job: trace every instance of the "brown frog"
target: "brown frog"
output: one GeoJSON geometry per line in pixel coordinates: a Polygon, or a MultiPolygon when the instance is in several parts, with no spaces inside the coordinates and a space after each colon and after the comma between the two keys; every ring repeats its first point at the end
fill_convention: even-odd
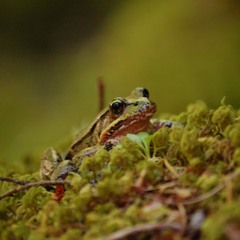
{"type": "Polygon", "coordinates": [[[100,148],[104,148],[108,150],[118,143],[122,136],[124,136],[129,133],[135,134],[140,132],[147,131],[153,132],[163,126],[171,127],[175,123],[167,121],[155,120],[149,121],[156,111],[156,104],[149,99],[149,91],[145,88],[138,87],[132,91],[132,93],[127,98],[118,97],[112,100],[108,107],[102,110],[93,122],[89,126],[89,127],[76,138],[65,157],[64,161],[58,152],[52,148],[47,149],[44,153],[42,157],[40,172],[41,179],[50,180],[64,179],[70,170],[76,173],[84,157],[94,155],[100,148]]]}

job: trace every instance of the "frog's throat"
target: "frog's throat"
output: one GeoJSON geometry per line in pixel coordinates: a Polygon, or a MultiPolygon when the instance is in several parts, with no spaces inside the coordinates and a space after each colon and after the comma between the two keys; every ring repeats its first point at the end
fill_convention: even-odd
{"type": "Polygon", "coordinates": [[[150,119],[154,114],[156,111],[156,105],[152,105],[152,106],[139,112],[140,113],[134,114],[134,115],[119,121],[113,125],[110,124],[108,128],[100,135],[99,141],[101,144],[111,139],[119,138],[119,137],[127,135],[129,133],[135,134],[140,132],[149,130],[151,123],[150,124],[150,119]]]}

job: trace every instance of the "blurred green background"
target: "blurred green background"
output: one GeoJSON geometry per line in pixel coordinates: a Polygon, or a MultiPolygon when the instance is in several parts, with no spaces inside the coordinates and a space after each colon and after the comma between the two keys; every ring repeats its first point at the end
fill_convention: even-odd
{"type": "Polygon", "coordinates": [[[240,38],[240,7],[239,0],[180,0],[161,1],[157,0],[120,1],[108,0],[77,1],[51,0],[20,0],[0,0],[0,92],[1,96],[0,107],[0,159],[6,161],[19,161],[29,154],[40,156],[42,150],[48,146],[57,146],[69,140],[76,130],[87,124],[97,115],[98,103],[96,79],[100,76],[104,77],[106,88],[106,103],[116,96],[127,96],[136,86],[146,86],[149,90],[152,98],[158,105],[158,112],[167,112],[178,113],[184,110],[187,104],[203,98],[211,108],[218,106],[222,97],[226,95],[226,101],[235,107],[239,108],[240,38]]]}

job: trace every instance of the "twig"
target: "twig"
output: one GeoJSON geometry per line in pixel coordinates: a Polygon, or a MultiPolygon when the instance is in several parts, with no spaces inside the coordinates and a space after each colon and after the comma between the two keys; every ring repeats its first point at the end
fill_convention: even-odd
{"type": "Polygon", "coordinates": [[[182,204],[185,205],[189,205],[197,203],[205,200],[213,196],[220,191],[225,187],[225,184],[219,184],[210,191],[194,198],[189,200],[183,201],[182,204]]]}
{"type": "Polygon", "coordinates": [[[164,230],[169,229],[180,232],[184,232],[184,228],[182,224],[175,222],[172,223],[150,223],[142,224],[127,228],[117,231],[110,235],[106,237],[102,237],[97,239],[98,240],[119,240],[123,238],[127,237],[131,235],[134,235],[145,232],[150,232],[156,230],[161,231],[159,230],[164,230]]]}
{"type": "Polygon", "coordinates": [[[105,89],[104,80],[102,76],[99,76],[97,79],[98,90],[99,106],[99,113],[104,107],[104,103],[105,93],[105,89]]]}
{"type": "Polygon", "coordinates": [[[13,183],[21,185],[25,185],[26,184],[30,182],[18,180],[6,177],[0,177],[0,181],[4,181],[13,183]]]}
{"type": "Polygon", "coordinates": [[[221,191],[224,188],[229,185],[230,182],[240,175],[240,169],[237,169],[237,170],[228,176],[226,178],[224,182],[222,183],[221,183],[208,192],[196,197],[192,199],[188,200],[182,202],[183,205],[188,205],[197,203],[205,200],[213,196],[217,193],[221,191]]]}
{"type": "Polygon", "coordinates": [[[54,181],[44,181],[34,182],[26,183],[26,184],[22,186],[11,190],[1,195],[0,196],[0,200],[5,199],[3,198],[9,197],[17,193],[28,189],[32,187],[41,186],[57,185],[66,184],[71,184],[70,181],[62,180],[58,180],[54,181]]]}

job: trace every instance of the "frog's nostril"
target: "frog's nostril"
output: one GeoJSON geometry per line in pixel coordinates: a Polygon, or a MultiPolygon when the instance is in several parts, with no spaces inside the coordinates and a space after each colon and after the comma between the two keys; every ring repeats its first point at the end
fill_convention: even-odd
{"type": "Polygon", "coordinates": [[[139,103],[137,100],[134,104],[134,106],[137,106],[139,103]]]}
{"type": "Polygon", "coordinates": [[[149,92],[146,88],[142,88],[142,91],[143,97],[149,98],[149,92]]]}

